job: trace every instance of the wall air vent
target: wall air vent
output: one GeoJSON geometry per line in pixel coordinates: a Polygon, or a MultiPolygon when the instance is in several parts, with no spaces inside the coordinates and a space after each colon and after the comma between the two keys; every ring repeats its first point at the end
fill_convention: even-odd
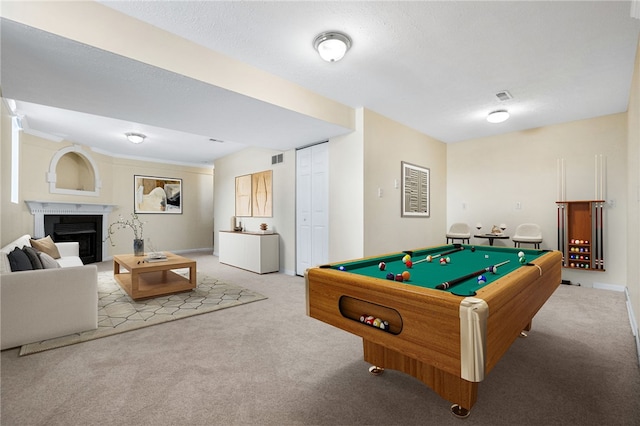
{"type": "Polygon", "coordinates": [[[512,99],[513,97],[509,92],[505,90],[497,93],[496,96],[500,101],[504,101],[512,99]]]}
{"type": "Polygon", "coordinates": [[[282,163],[283,161],[283,153],[272,156],[272,165],[275,164],[282,163]]]}

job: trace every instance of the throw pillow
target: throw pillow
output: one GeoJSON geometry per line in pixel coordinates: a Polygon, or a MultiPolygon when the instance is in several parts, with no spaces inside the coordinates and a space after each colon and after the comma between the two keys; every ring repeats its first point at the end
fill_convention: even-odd
{"type": "Polygon", "coordinates": [[[59,251],[57,247],[53,241],[50,236],[49,236],[36,240],[32,239],[30,240],[31,246],[37,250],[48,254],[55,259],[61,258],[59,251]]]}
{"type": "Polygon", "coordinates": [[[52,257],[46,253],[42,252],[38,252],[41,261],[44,268],[45,269],[49,269],[60,268],[60,266],[58,262],[52,257]]]}
{"type": "Polygon", "coordinates": [[[17,271],[21,271],[32,270],[32,265],[27,255],[19,248],[17,247],[7,255],[10,263],[11,271],[13,272],[17,271]]]}
{"type": "Polygon", "coordinates": [[[43,269],[43,266],[41,261],[38,255],[36,250],[29,246],[24,245],[22,249],[23,251],[27,256],[28,257],[33,269],[43,269]]]}

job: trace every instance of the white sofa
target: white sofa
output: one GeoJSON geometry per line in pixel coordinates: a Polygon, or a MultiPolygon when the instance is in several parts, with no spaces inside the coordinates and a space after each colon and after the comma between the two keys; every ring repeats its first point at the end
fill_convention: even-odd
{"type": "Polygon", "coordinates": [[[25,235],[0,249],[0,350],[89,330],[96,329],[98,320],[97,307],[97,267],[93,265],[83,265],[79,255],[79,246],[77,242],[55,243],[61,257],[56,260],[61,268],[31,270],[27,271],[11,272],[7,255],[16,247],[30,246],[30,235],[25,235]]]}

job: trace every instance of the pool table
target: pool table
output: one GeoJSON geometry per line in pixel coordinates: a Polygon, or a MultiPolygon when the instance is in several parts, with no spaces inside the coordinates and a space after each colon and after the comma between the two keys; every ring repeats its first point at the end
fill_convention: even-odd
{"type": "Polygon", "coordinates": [[[477,399],[478,386],[516,339],[530,329],[533,317],[560,284],[562,255],[556,251],[474,245],[453,244],[405,251],[309,268],[305,273],[307,310],[309,316],[362,337],[365,361],[373,365],[369,371],[379,375],[385,368],[398,370],[416,377],[445,399],[453,403],[451,410],[457,416],[466,417],[477,399]],[[409,279],[400,281],[398,275],[409,271],[409,279]],[[484,276],[484,282],[477,279],[480,274],[484,276]],[[408,255],[412,264],[407,266],[408,255]]]}

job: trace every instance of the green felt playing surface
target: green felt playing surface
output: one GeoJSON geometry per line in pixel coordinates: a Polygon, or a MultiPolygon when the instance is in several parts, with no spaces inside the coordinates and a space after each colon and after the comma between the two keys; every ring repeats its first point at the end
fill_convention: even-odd
{"type": "Polygon", "coordinates": [[[445,290],[460,296],[474,296],[477,290],[516,270],[521,267],[531,268],[536,266],[519,263],[518,252],[522,251],[525,255],[526,262],[530,262],[546,253],[545,250],[454,244],[402,252],[350,262],[343,262],[329,265],[334,269],[344,268],[344,273],[353,273],[385,280],[388,273],[399,274],[407,270],[411,275],[409,280],[402,283],[409,285],[413,285],[435,289],[438,284],[454,280],[493,265],[507,261],[509,262],[499,267],[496,274],[487,271],[482,273],[487,279],[486,283],[479,284],[476,275],[445,290]],[[440,265],[440,258],[434,258],[432,262],[422,261],[429,255],[434,256],[458,248],[463,249],[444,256],[450,258],[450,262],[445,265],[440,265]],[[414,264],[410,269],[401,261],[407,252],[411,253],[411,259],[414,264]],[[386,262],[386,267],[384,271],[379,269],[379,262],[386,262]]]}

